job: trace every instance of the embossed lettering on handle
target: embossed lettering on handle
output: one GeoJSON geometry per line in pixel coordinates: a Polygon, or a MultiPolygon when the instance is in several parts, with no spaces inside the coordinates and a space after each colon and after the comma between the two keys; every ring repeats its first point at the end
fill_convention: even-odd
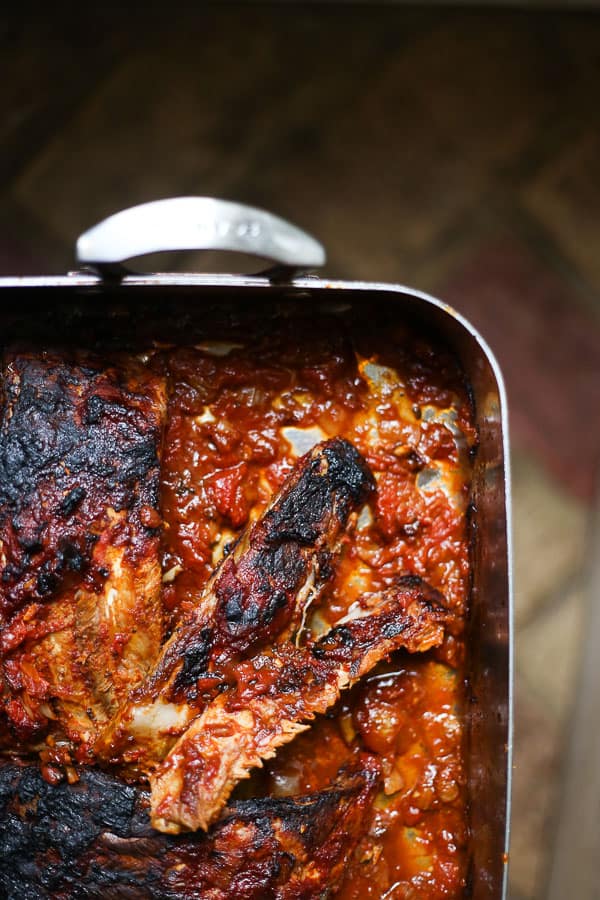
{"type": "Polygon", "coordinates": [[[133,257],[165,251],[188,250],[220,250],[237,252],[266,259],[278,265],[302,272],[325,264],[325,251],[321,244],[301,229],[266,211],[236,203],[203,197],[183,197],[155,201],[127,209],[109,217],[83,234],[77,241],[76,252],[78,264],[92,266],[100,270],[113,268],[133,257]]]}

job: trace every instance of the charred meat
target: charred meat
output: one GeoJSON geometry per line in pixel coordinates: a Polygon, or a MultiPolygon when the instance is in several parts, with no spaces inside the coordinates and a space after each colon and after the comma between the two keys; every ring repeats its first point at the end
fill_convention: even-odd
{"type": "Polygon", "coordinates": [[[166,410],[165,383],[132,358],[108,365],[89,355],[12,353],[4,360],[4,402],[0,426],[0,716],[4,745],[37,748],[49,731],[54,749],[44,748],[45,759],[61,761],[60,747],[75,747],[83,760],[101,728],[156,659],[163,636],[158,545],[161,520],[158,509],[160,450],[166,410]]]}
{"type": "Polygon", "coordinates": [[[373,487],[372,475],[361,456],[350,443],[337,437],[316,446],[301,459],[264,515],[244,531],[230,554],[220,564],[198,600],[197,606],[178,628],[163,649],[158,664],[111,723],[97,744],[97,754],[109,762],[124,762],[146,771],[162,760],[179,735],[227,682],[233,664],[268,644],[294,638],[300,628],[306,608],[331,574],[331,558],[352,511],[365,501],[373,487]]]}
{"type": "Polygon", "coordinates": [[[250,770],[273,756],[278,748],[306,729],[317,714],[322,714],[338,700],[341,691],[351,686],[394,650],[404,648],[412,652],[422,652],[442,643],[447,615],[440,595],[417,577],[407,577],[378,598],[371,598],[317,642],[301,648],[287,641],[236,666],[237,687],[217,697],[191,725],[150,778],[152,790],[152,824],[159,830],[172,833],[200,828],[206,829],[215,821],[237,781],[249,777],[250,770]]]}
{"type": "Polygon", "coordinates": [[[151,828],[148,816],[147,792],[94,769],[82,770],[77,784],[48,785],[33,766],[11,765],[0,766],[0,817],[5,825],[0,833],[0,894],[8,900],[91,898],[106,900],[195,900],[269,900],[298,900],[328,896],[338,886],[345,865],[366,829],[367,813],[379,783],[379,767],[374,758],[363,753],[328,790],[292,799],[263,798],[241,801],[229,807],[209,834],[162,835],[151,828]]]}

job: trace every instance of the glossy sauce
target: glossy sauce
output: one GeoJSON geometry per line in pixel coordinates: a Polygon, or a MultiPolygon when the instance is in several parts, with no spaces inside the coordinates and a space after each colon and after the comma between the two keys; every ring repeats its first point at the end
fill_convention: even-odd
{"type": "Polygon", "coordinates": [[[335,571],[317,608],[312,609],[306,625],[316,635],[337,621],[360,594],[386,587],[400,574],[420,574],[443,593],[454,617],[443,647],[422,657],[398,654],[352,690],[332,712],[282,750],[241,792],[295,795],[327,786],[345,760],[365,749],[379,756],[385,777],[373,809],[368,834],[359,847],[338,896],[345,898],[449,898],[463,896],[467,860],[466,778],[463,723],[464,653],[463,630],[469,579],[467,512],[471,450],[476,439],[468,393],[453,356],[392,321],[383,329],[368,314],[329,314],[318,318],[273,316],[267,324],[247,318],[189,348],[161,349],[150,364],[169,376],[170,398],[163,462],[162,510],[165,523],[162,564],[165,602],[172,627],[190,606],[213,569],[248,520],[259,515],[298,457],[314,443],[336,434],[348,438],[364,454],[377,480],[377,497],[354,516],[339,549],[335,571]]]}

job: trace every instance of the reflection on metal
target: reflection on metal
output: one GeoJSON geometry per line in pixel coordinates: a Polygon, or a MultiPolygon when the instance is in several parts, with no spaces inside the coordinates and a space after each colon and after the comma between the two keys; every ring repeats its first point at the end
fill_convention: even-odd
{"type": "Polygon", "coordinates": [[[130,258],[166,251],[191,250],[216,250],[231,251],[260,258],[296,270],[308,270],[324,266],[325,252],[321,244],[301,229],[266,211],[236,203],[205,197],[178,197],[146,203],[116,213],[85,232],[77,241],[76,256],[79,264],[109,271],[130,258]]]}

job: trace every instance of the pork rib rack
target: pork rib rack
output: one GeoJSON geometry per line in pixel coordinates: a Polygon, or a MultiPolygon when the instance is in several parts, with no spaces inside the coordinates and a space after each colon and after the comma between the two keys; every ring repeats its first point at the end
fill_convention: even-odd
{"type": "Polygon", "coordinates": [[[162,638],[161,577],[158,550],[160,518],[158,510],[160,450],[166,410],[165,383],[132,358],[110,365],[87,354],[12,353],[5,360],[3,379],[4,400],[0,428],[0,732],[4,746],[40,749],[48,761],[65,762],[71,749],[84,761],[100,729],[156,659],[162,638]]]}

